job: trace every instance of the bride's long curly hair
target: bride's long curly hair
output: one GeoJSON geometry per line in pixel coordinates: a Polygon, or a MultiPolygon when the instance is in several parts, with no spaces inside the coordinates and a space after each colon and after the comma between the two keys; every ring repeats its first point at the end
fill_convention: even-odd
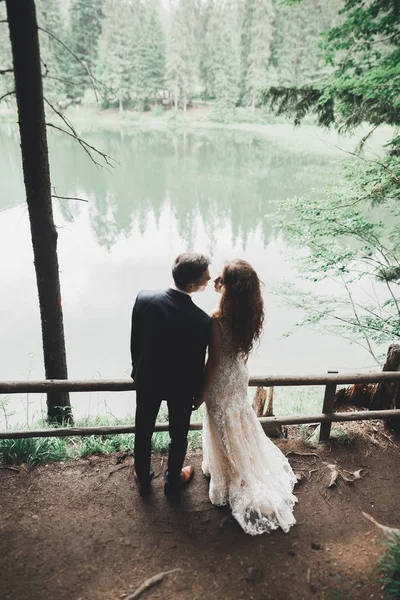
{"type": "Polygon", "coordinates": [[[233,347],[238,354],[247,361],[256,341],[258,341],[261,335],[264,321],[264,304],[261,292],[261,282],[252,266],[246,261],[237,259],[226,263],[221,274],[222,295],[216,315],[225,320],[231,332],[233,347]]]}

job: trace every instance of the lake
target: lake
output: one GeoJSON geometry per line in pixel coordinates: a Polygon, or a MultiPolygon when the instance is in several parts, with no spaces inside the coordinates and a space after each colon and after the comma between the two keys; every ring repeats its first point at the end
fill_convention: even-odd
{"type": "MultiPolygon", "coordinates": [[[[294,266],[285,260],[285,243],[273,229],[273,217],[281,203],[296,195],[319,195],[327,185],[341,180],[341,162],[350,159],[334,145],[354,149],[354,140],[340,140],[336,133],[324,134],[313,126],[295,130],[289,125],[270,125],[257,132],[245,127],[180,130],[99,129],[86,126],[83,139],[119,161],[113,169],[98,169],[75,141],[60,133],[50,131],[49,138],[52,183],[56,194],[88,200],[54,200],[54,212],[59,234],[58,247],[69,377],[73,379],[126,378],[130,372],[129,340],[131,311],[137,293],[144,288],[161,288],[169,285],[171,264],[176,255],[184,251],[206,252],[212,257],[212,275],[216,276],[224,260],[240,257],[250,262],[263,280],[267,319],[263,340],[249,363],[251,374],[322,373],[328,370],[352,371],[372,368],[372,360],[366,352],[345,340],[304,328],[287,338],[283,337],[300,317],[270,291],[284,279],[296,280],[294,266]]],[[[0,380],[40,379],[44,377],[38,304],[28,217],[25,201],[18,134],[14,125],[2,125],[0,129],[0,208],[1,276],[0,313],[2,354],[0,380]]],[[[133,411],[134,393],[72,394],[75,416],[109,413],[122,416],[133,411]]],[[[32,423],[46,406],[44,394],[4,398],[0,426],[5,426],[4,410],[10,423],[32,423]]],[[[211,284],[206,291],[194,296],[194,301],[207,312],[217,305],[218,299],[211,284]]],[[[377,136],[376,146],[383,141],[377,136]]]]}

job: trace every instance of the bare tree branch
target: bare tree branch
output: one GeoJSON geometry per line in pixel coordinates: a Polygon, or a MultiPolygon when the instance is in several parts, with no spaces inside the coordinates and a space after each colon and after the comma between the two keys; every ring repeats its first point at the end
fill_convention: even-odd
{"type": "Polygon", "coordinates": [[[44,74],[43,72],[42,74],[42,78],[46,76],[47,76],[48,72],[48,67],[47,65],[41,57],[40,60],[40,61],[43,66],[45,70],[44,74]]]}
{"type": "Polygon", "coordinates": [[[42,31],[54,39],[64,47],[79,63],[85,71],[90,78],[92,87],[96,97],[96,101],[98,104],[98,98],[97,94],[103,96],[99,89],[95,84],[95,82],[97,83],[109,92],[115,96],[115,93],[102,82],[93,76],[93,75],[85,62],[80,59],[66,44],[55,35],[51,32],[39,26],[38,29],[42,31]]]}
{"type": "Polygon", "coordinates": [[[0,75],[3,75],[8,73],[12,73],[14,72],[13,68],[6,68],[8,69],[4,69],[0,70],[0,75]]]}
{"type": "MultiPolygon", "coordinates": [[[[273,291],[274,294],[284,298],[289,304],[297,308],[304,310],[308,310],[317,314],[321,316],[330,317],[338,321],[354,327],[355,323],[352,321],[338,316],[332,313],[324,311],[319,310],[309,305],[305,306],[301,303],[295,300],[290,296],[282,292],[278,291],[273,291]]],[[[383,327],[378,327],[371,325],[366,326],[361,324],[361,329],[367,330],[372,330],[380,332],[384,332],[391,335],[393,332],[387,330],[383,327]]]]}
{"type": "Polygon", "coordinates": [[[50,123],[45,124],[49,126],[59,130],[67,134],[76,139],[93,162],[100,167],[103,166],[94,159],[90,151],[91,150],[95,152],[101,156],[104,160],[107,165],[112,168],[114,165],[109,161],[113,161],[117,163],[112,157],[100,151],[96,148],[92,146],[80,138],[77,133],[71,122],[44,97],[45,102],[49,105],[52,110],[58,115],[71,131],[69,132],[62,128],[50,123]]]}
{"type": "Polygon", "coordinates": [[[396,174],[392,172],[388,166],[380,160],[375,159],[375,160],[370,159],[366,159],[356,152],[346,150],[335,144],[329,144],[327,141],[327,144],[332,146],[347,154],[354,156],[363,161],[368,163],[372,163],[377,164],[386,170],[389,175],[393,178],[396,183],[400,185],[400,178],[396,174]]]}
{"type": "Polygon", "coordinates": [[[7,97],[11,95],[15,94],[15,90],[11,90],[13,91],[10,91],[1,96],[0,97],[0,102],[7,97]]]}
{"type": "Polygon", "coordinates": [[[369,338],[367,334],[363,329],[353,297],[351,292],[347,283],[342,276],[341,279],[347,293],[357,324],[362,331],[362,335],[368,347],[369,352],[374,359],[378,364],[378,360],[372,348],[369,338]]]}
{"type": "Polygon", "coordinates": [[[76,82],[69,80],[61,78],[47,74],[41,76],[43,77],[43,78],[55,80],[60,82],[72,85],[78,85],[78,82],[76,82]]]}
{"type": "Polygon", "coordinates": [[[86,199],[75,197],[71,197],[61,196],[54,194],[52,194],[51,197],[53,198],[70,200],[74,200],[88,203],[89,201],[86,199]]]}

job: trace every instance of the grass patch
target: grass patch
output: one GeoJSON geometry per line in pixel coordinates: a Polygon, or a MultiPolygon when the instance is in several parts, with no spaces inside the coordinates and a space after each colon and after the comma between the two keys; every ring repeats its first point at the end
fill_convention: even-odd
{"type": "MultiPolygon", "coordinates": [[[[79,458],[85,458],[92,455],[109,455],[116,452],[134,450],[134,434],[116,434],[112,435],[97,435],[62,437],[34,438],[28,438],[5,440],[0,440],[0,458],[4,464],[11,465],[25,464],[30,468],[46,463],[67,461],[79,458]]],[[[103,417],[97,416],[95,417],[87,417],[76,422],[77,427],[119,426],[124,425],[134,425],[134,417],[128,417],[121,419],[109,416],[103,417]]],[[[155,432],[152,438],[152,452],[168,452],[169,442],[169,432],[155,432]]],[[[202,431],[191,431],[188,436],[189,440],[188,449],[194,450],[202,447],[202,431]]],[[[161,423],[168,422],[168,409],[161,408],[156,422],[161,423]]],[[[201,409],[192,414],[192,421],[201,421],[203,417],[201,409]]],[[[35,426],[41,429],[52,426],[39,421],[35,426]]]]}
{"type": "Polygon", "coordinates": [[[320,414],[322,410],[324,391],[324,386],[310,386],[304,387],[298,386],[296,387],[277,387],[274,391],[274,414],[278,416],[285,416],[305,414],[320,414]]]}
{"type": "Polygon", "coordinates": [[[389,599],[400,599],[400,534],[393,534],[385,543],[386,548],[385,553],[379,561],[379,566],[382,573],[382,582],[385,592],[385,597],[389,599]]]}
{"type": "Polygon", "coordinates": [[[341,427],[332,425],[330,436],[332,438],[336,440],[341,444],[345,445],[346,446],[350,446],[354,441],[354,437],[353,437],[341,427]]]}
{"type": "Polygon", "coordinates": [[[13,465],[26,464],[30,469],[40,464],[50,462],[61,462],[69,459],[68,449],[64,438],[49,437],[51,438],[28,438],[5,440],[0,440],[0,455],[4,463],[8,465],[13,465]]]}

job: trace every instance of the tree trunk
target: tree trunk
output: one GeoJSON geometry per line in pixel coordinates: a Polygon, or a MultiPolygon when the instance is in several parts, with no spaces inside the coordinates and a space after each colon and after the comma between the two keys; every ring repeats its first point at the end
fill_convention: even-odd
{"type": "MultiPolygon", "coordinates": [[[[57,252],[57,232],[54,224],[53,215],[47,141],[44,108],[37,21],[34,0],[6,0],[15,79],[15,85],[19,119],[23,171],[30,223],[40,309],[45,370],[46,379],[68,379],[67,370],[57,252]]],[[[68,392],[52,392],[47,393],[48,418],[59,422],[72,420],[71,407],[68,392]]]]}
{"type": "MultiPolygon", "coordinates": [[[[400,409],[400,385],[397,381],[392,383],[378,383],[369,407],[370,410],[396,409],[400,409]]],[[[386,361],[383,367],[382,371],[400,371],[400,344],[391,344],[388,349],[387,354],[386,361]]],[[[397,435],[400,435],[400,419],[388,419],[387,422],[388,426],[396,432],[396,438],[399,439],[397,435]]]]}
{"type": "Polygon", "coordinates": [[[253,90],[252,94],[251,109],[253,113],[255,112],[256,96],[256,94],[254,90],[253,90]]]}
{"type": "Polygon", "coordinates": [[[119,102],[119,114],[122,115],[124,111],[123,101],[120,97],[119,102]]]}

